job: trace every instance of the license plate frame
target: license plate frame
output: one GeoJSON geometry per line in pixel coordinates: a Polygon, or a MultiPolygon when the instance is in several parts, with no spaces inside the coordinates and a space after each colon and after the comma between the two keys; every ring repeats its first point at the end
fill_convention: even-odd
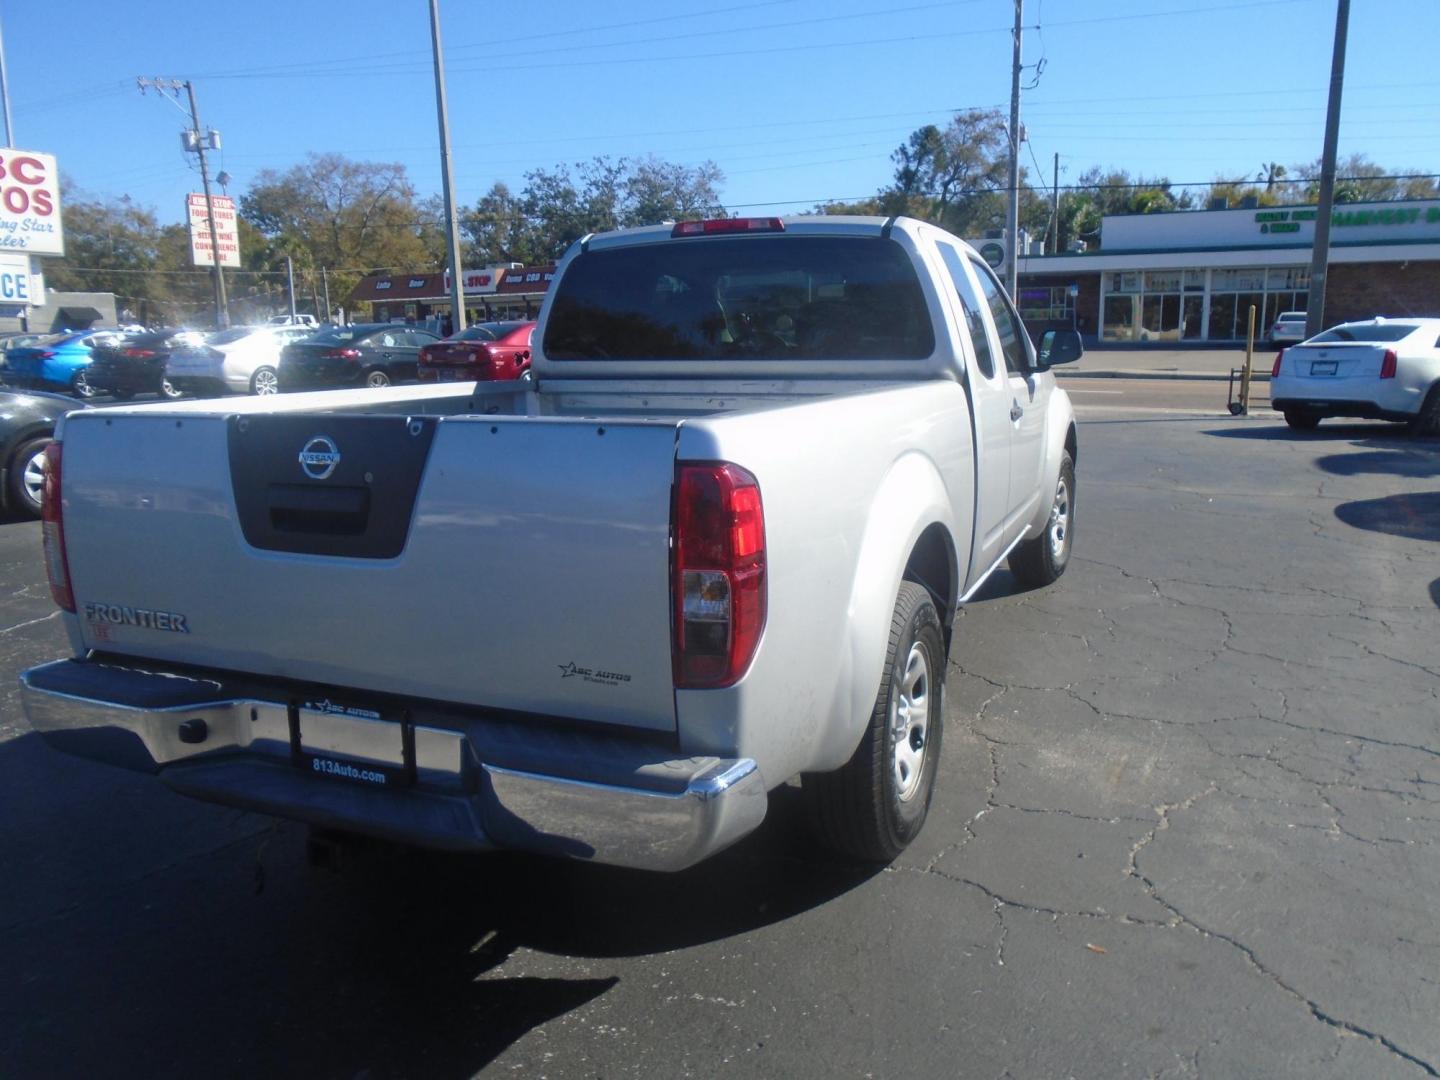
{"type": "Polygon", "coordinates": [[[404,717],[386,716],[383,710],[367,705],[342,703],[326,698],[295,703],[291,708],[291,736],[293,756],[298,767],[319,778],[347,782],[371,788],[394,789],[408,787],[414,780],[414,738],[404,717]]]}
{"type": "Polygon", "coordinates": [[[1333,376],[1337,374],[1338,368],[1338,361],[1334,360],[1319,360],[1311,362],[1310,373],[1313,376],[1333,376]]]}

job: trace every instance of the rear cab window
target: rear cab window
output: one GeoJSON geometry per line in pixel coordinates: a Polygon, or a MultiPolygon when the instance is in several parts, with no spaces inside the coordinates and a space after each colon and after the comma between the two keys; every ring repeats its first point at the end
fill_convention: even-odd
{"type": "Polygon", "coordinates": [[[790,236],[677,239],[577,254],[558,283],[544,337],[544,355],[555,361],[924,359],[934,352],[934,336],[920,281],[907,253],[897,243],[883,237],[790,236]]]}

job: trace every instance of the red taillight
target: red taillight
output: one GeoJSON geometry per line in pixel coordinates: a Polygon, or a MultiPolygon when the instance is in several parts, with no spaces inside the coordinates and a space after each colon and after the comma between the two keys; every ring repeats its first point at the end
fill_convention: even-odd
{"type": "Polygon", "coordinates": [[[48,350],[40,350],[37,354],[38,359],[48,359],[52,358],[56,355],[54,351],[48,350]]]}
{"type": "Polygon", "coordinates": [[[338,349],[333,349],[323,355],[327,358],[351,360],[358,360],[361,355],[359,350],[352,348],[340,348],[338,349]]]}
{"type": "Polygon", "coordinates": [[[1276,355],[1272,366],[1271,377],[1274,378],[1280,375],[1281,366],[1285,351],[1283,348],[1276,355]]]}
{"type": "Polygon", "coordinates": [[[62,443],[53,442],[45,449],[44,477],[42,493],[42,535],[45,561],[52,597],[57,605],[69,612],[76,612],[76,607],[70,582],[65,544],[62,508],[62,443]]]}
{"type": "Polygon", "coordinates": [[[126,348],[121,350],[121,355],[130,358],[151,358],[156,355],[153,350],[138,348],[126,348]]]}
{"type": "Polygon", "coordinates": [[[1396,351],[1392,349],[1387,349],[1384,353],[1380,369],[1379,377],[1383,379],[1396,377],[1398,358],[1396,351]]]}
{"type": "Polygon", "coordinates": [[[427,364],[432,362],[432,358],[430,350],[430,346],[424,346],[420,348],[418,355],[418,362],[422,364],[427,364]]]}
{"type": "Polygon", "coordinates": [[[673,653],[674,682],[677,688],[711,688],[732,685],[746,672],[754,656],[766,619],[766,560],[763,506],[756,477],[736,465],[724,463],[682,464],[677,469],[673,526],[674,554],[673,602],[675,607],[673,653]]]}
{"type": "Polygon", "coordinates": [[[777,217],[767,218],[729,218],[679,222],[672,228],[672,238],[717,234],[759,232],[782,232],[786,229],[783,221],[777,217]]]}

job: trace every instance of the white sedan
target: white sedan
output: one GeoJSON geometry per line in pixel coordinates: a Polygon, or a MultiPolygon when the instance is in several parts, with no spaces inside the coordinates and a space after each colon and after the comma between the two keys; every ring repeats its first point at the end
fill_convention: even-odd
{"type": "Polygon", "coordinates": [[[1326,417],[1356,417],[1406,422],[1414,434],[1440,434],[1440,318],[1377,318],[1338,325],[1280,353],[1273,364],[1270,388],[1271,403],[1293,429],[1310,430],[1326,417]]]}

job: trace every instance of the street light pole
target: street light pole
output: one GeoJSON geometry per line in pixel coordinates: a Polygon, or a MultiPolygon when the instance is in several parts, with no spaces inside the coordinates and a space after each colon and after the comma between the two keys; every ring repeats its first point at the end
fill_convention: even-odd
{"type": "Polygon", "coordinates": [[[1305,335],[1307,339],[1324,330],[1324,310],[1326,299],[1331,218],[1333,210],[1337,149],[1348,28],[1349,0],[1338,0],[1332,67],[1323,150],[1320,188],[1310,272],[1305,335]]]}
{"type": "Polygon", "coordinates": [[[429,0],[429,5],[441,155],[442,186],[447,235],[447,251],[451,274],[452,332],[458,333],[466,327],[457,211],[455,206],[451,151],[438,4],[438,0],[429,0]]]}

